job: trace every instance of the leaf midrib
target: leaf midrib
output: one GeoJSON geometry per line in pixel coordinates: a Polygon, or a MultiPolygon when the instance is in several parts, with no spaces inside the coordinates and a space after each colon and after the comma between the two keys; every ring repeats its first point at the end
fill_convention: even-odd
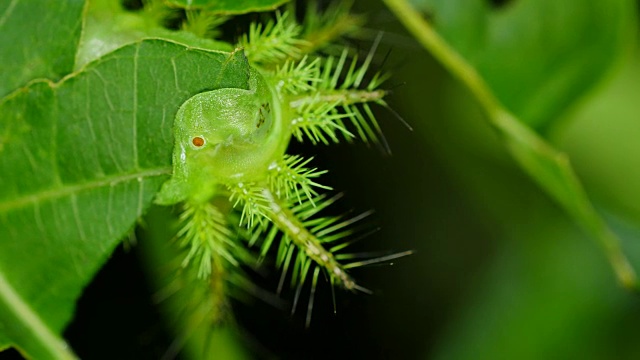
{"type": "Polygon", "coordinates": [[[15,318],[23,325],[25,329],[29,329],[33,336],[39,338],[40,342],[51,357],[64,360],[71,360],[77,358],[70,350],[69,346],[57,336],[51,330],[33,310],[19,295],[7,280],[3,272],[0,272],[0,303],[2,303],[5,310],[15,314],[15,318]]]}
{"type": "Polygon", "coordinates": [[[0,202],[0,213],[3,213],[32,204],[41,202],[46,200],[58,198],[78,193],[84,191],[113,185],[135,179],[152,177],[164,175],[170,175],[172,171],[171,167],[159,167],[137,172],[106,177],[79,184],[73,184],[67,185],[53,189],[49,189],[15,198],[4,202],[0,202]]]}

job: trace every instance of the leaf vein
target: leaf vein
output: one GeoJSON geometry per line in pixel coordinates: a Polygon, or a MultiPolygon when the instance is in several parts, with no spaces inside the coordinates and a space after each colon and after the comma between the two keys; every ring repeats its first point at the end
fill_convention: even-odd
{"type": "Polygon", "coordinates": [[[0,272],[0,302],[9,309],[8,311],[16,315],[17,320],[20,321],[20,327],[27,329],[36,337],[40,339],[41,343],[52,358],[65,359],[75,359],[75,356],[69,351],[69,346],[56,336],[37,314],[17,292],[5,277],[4,272],[0,272]]]}
{"type": "MultiPolygon", "coordinates": [[[[118,159],[116,158],[114,150],[114,146],[113,141],[108,141],[106,142],[109,155],[111,158],[119,173],[125,172],[121,165],[118,159]]],[[[111,114],[109,114],[108,116],[107,114],[107,119],[109,130],[110,136],[111,134],[111,139],[115,139],[116,137],[113,132],[114,127],[113,124],[113,120],[111,114]]]]}
{"type": "Polygon", "coordinates": [[[7,7],[5,11],[0,18],[0,26],[3,26],[6,21],[12,13],[14,9],[16,4],[17,4],[17,0],[12,0],[8,7],[7,7]]]}
{"type": "Polygon", "coordinates": [[[40,204],[36,203],[33,208],[34,212],[34,216],[37,228],[40,230],[43,239],[48,239],[47,235],[46,237],[47,232],[44,226],[41,215],[40,208],[40,204]]]}
{"type": "Polygon", "coordinates": [[[43,202],[43,201],[67,196],[81,192],[125,182],[139,178],[152,177],[165,175],[169,175],[172,171],[170,167],[160,167],[128,174],[108,177],[103,178],[81,184],[73,184],[60,188],[50,189],[32,194],[24,195],[8,201],[0,202],[0,214],[35,203],[43,202]]]}
{"type": "Polygon", "coordinates": [[[138,218],[142,215],[144,198],[143,196],[144,192],[144,183],[143,179],[140,177],[137,179],[139,184],[138,191],[138,200],[137,210],[136,212],[138,218]]]}
{"type": "Polygon", "coordinates": [[[74,218],[80,239],[81,240],[85,242],[87,241],[86,235],[82,226],[82,222],[80,219],[80,215],[79,213],[77,201],[77,197],[75,193],[72,193],[70,197],[74,218]]]}
{"type": "Polygon", "coordinates": [[[132,120],[133,146],[133,153],[134,165],[135,169],[139,169],[139,164],[137,142],[137,113],[138,101],[137,97],[138,93],[138,61],[140,45],[138,44],[135,49],[135,53],[133,57],[133,116],[132,120]]]}

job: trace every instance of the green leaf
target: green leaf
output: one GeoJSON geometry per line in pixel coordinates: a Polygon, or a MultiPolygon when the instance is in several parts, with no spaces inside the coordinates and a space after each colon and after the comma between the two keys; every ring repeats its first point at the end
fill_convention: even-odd
{"type": "Polygon", "coordinates": [[[535,128],[543,127],[556,119],[572,104],[602,78],[628,44],[629,36],[633,31],[631,14],[635,11],[633,2],[625,0],[601,1],[565,0],[512,0],[501,6],[492,5],[489,0],[411,0],[416,7],[427,13],[434,28],[482,77],[501,103],[521,120],[535,128]]]}
{"type": "Polygon", "coordinates": [[[159,25],[158,20],[142,12],[133,12],[125,10],[119,2],[110,0],[94,0],[88,3],[84,14],[85,20],[76,55],[75,69],[79,70],[84,65],[120,47],[149,38],[157,38],[175,42],[189,46],[208,50],[233,51],[234,47],[230,44],[205,38],[201,38],[189,32],[178,30],[169,30],[159,25]]]}
{"type": "Polygon", "coordinates": [[[172,5],[188,9],[205,9],[213,13],[228,14],[239,14],[253,12],[257,12],[274,10],[290,0],[168,0],[167,2],[172,5]]]}
{"type": "MultiPolygon", "coordinates": [[[[566,156],[555,149],[525,124],[516,115],[531,116],[532,112],[525,109],[538,109],[540,120],[532,121],[535,117],[530,117],[529,122],[541,124],[550,122],[563,110],[577,100],[577,93],[569,91],[553,92],[553,87],[541,86],[540,91],[551,91],[555,102],[539,101],[540,96],[532,96],[519,107],[509,96],[500,97],[501,87],[509,87],[515,92],[522,86],[531,86],[529,73],[522,63],[538,63],[537,57],[517,59],[511,58],[501,65],[509,73],[508,67],[513,66],[520,69],[511,73],[512,78],[503,78],[490,72],[483,73],[464,57],[474,48],[476,59],[486,58],[482,64],[492,61],[500,62],[499,53],[491,52],[483,53],[469,40],[473,36],[480,36],[474,40],[483,43],[486,38],[482,33],[487,20],[474,12],[486,12],[486,4],[472,1],[466,3],[473,14],[470,18],[455,26],[473,26],[459,32],[468,35],[449,39],[453,45],[459,47],[460,54],[437,33],[433,27],[410,5],[404,0],[384,0],[389,7],[421,43],[428,50],[471,91],[485,111],[487,119],[502,137],[508,149],[521,167],[585,229],[600,242],[620,282],[627,287],[638,286],[636,275],[622,250],[618,239],[593,207],[572,169],[566,156]],[[515,111],[515,115],[506,109],[505,105],[515,111]]],[[[553,37],[557,33],[573,33],[574,27],[581,30],[584,22],[591,26],[599,24],[598,30],[605,34],[617,34],[608,41],[626,43],[624,33],[633,31],[635,4],[629,0],[618,0],[600,3],[607,8],[589,7],[582,2],[562,3],[569,11],[554,12],[551,1],[536,1],[534,5],[525,0],[519,0],[502,9],[505,16],[525,5],[530,11],[528,16],[521,15],[511,20],[513,26],[495,30],[497,36],[516,39],[503,45],[512,44],[511,52],[519,52],[518,42],[534,42],[553,37]],[[560,17],[554,27],[545,26],[537,32],[547,35],[530,38],[518,32],[519,28],[538,28],[534,25],[550,15],[560,17]],[[609,20],[605,23],[593,23],[590,19],[598,16],[609,20]]],[[[571,47],[564,43],[568,55],[562,55],[563,47],[550,42],[548,52],[566,59],[573,69],[566,69],[561,61],[555,64],[550,64],[547,73],[541,71],[535,75],[551,84],[557,82],[567,85],[559,88],[574,89],[586,84],[577,77],[557,78],[556,69],[570,73],[581,68],[580,62],[589,63],[580,52],[570,51],[571,47]]],[[[449,13],[460,12],[462,6],[447,8],[455,2],[442,2],[439,11],[430,15],[442,23],[447,19],[456,18],[449,13]]],[[[617,46],[608,65],[619,56],[623,47],[617,46]]],[[[585,38],[583,46],[589,47],[590,38],[585,38]]],[[[596,73],[589,85],[599,79],[596,73]]],[[[612,50],[604,45],[600,51],[612,50]]],[[[602,66],[600,76],[608,67],[602,66]]]]}
{"type": "Polygon", "coordinates": [[[9,340],[31,357],[41,359],[65,357],[53,334],[60,333],[71,318],[75,300],[124,235],[134,226],[136,220],[146,209],[171,170],[172,126],[175,113],[185,100],[198,93],[219,88],[248,88],[248,62],[242,53],[205,52],[158,40],[147,40],[116,50],[59,83],[38,81],[0,101],[0,254],[0,346],[9,340]]]}
{"type": "MultiPolygon", "coordinates": [[[[466,310],[458,312],[447,324],[447,329],[430,357],[437,360],[454,359],[458,360],[473,359],[608,359],[613,354],[620,359],[637,359],[638,351],[634,341],[640,333],[637,325],[637,295],[617,289],[594,247],[584,246],[583,236],[548,203],[538,202],[521,212],[537,214],[529,221],[505,224],[505,240],[488,269],[477,275],[479,280],[465,296],[466,310]]],[[[637,231],[633,237],[640,235],[637,231]]]]}
{"type": "Polygon", "coordinates": [[[0,73],[0,98],[35,78],[46,78],[56,81],[73,70],[75,50],[80,36],[81,24],[81,17],[84,1],[78,0],[73,0],[61,2],[49,0],[32,0],[28,1],[12,0],[8,0],[0,2],[0,59],[1,68],[0,73]],[[32,20],[37,16],[37,21],[32,20]]]}
{"type": "Polygon", "coordinates": [[[636,46],[633,56],[629,56],[624,67],[607,87],[575,113],[567,124],[563,124],[552,131],[554,142],[571,155],[573,165],[584,180],[585,185],[599,202],[619,214],[633,219],[640,224],[640,157],[640,143],[637,138],[640,133],[640,125],[638,113],[635,107],[640,89],[640,43],[636,42],[636,46]]]}

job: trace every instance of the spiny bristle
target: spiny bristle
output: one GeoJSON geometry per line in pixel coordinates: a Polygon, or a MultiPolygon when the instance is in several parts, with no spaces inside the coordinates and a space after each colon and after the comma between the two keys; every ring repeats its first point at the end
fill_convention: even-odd
{"type": "Polygon", "coordinates": [[[205,203],[193,204],[187,203],[183,212],[180,217],[180,220],[183,225],[177,235],[180,240],[180,246],[187,250],[187,254],[182,263],[183,268],[189,266],[192,261],[196,263],[199,278],[208,278],[212,270],[212,263],[217,257],[219,262],[222,259],[237,267],[238,261],[232,250],[236,247],[227,225],[225,217],[216,207],[209,203],[205,203]]]}
{"type": "Polygon", "coordinates": [[[331,103],[319,100],[313,100],[296,109],[297,116],[292,121],[292,134],[298,141],[302,142],[305,137],[310,140],[312,144],[322,143],[329,146],[330,142],[337,143],[340,141],[339,133],[344,138],[352,138],[355,136],[345,128],[342,120],[349,117],[351,114],[337,113],[335,110],[338,104],[337,102],[331,103]]]}
{"type": "Polygon", "coordinates": [[[353,0],[342,0],[344,1],[332,2],[324,11],[319,11],[319,7],[317,1],[312,1],[308,4],[303,23],[303,29],[302,34],[305,39],[315,47],[308,50],[313,51],[324,47],[358,30],[363,22],[363,16],[355,15],[350,11],[353,5],[353,0]]]}
{"type": "Polygon", "coordinates": [[[318,195],[316,188],[320,189],[331,190],[330,187],[319,184],[313,180],[326,173],[326,170],[318,170],[315,168],[308,168],[307,165],[313,158],[305,159],[299,156],[293,155],[285,155],[282,160],[273,163],[269,168],[270,175],[268,181],[271,189],[278,197],[289,200],[294,198],[294,193],[298,203],[303,203],[303,198],[301,192],[309,201],[313,202],[313,197],[318,195]]]}
{"type": "Polygon", "coordinates": [[[356,135],[365,142],[379,144],[388,151],[388,146],[369,104],[376,103],[383,106],[387,106],[384,99],[388,92],[378,88],[388,76],[377,72],[365,87],[363,83],[379,41],[379,36],[361,66],[356,55],[347,68],[349,52],[345,49],[339,58],[326,57],[320,65],[321,70],[315,92],[300,93],[291,97],[290,105],[298,115],[293,121],[292,133],[300,141],[305,136],[315,144],[321,142],[326,144],[339,141],[337,134],[341,134],[347,141],[351,141],[356,135]],[[348,121],[355,132],[349,131],[344,121],[348,121]]]}
{"type": "Polygon", "coordinates": [[[366,266],[376,264],[386,263],[393,264],[389,261],[411,255],[415,252],[412,250],[395,253],[366,260],[355,262],[348,263],[344,265],[344,269],[349,269],[353,268],[366,266]]]}
{"type": "Polygon", "coordinates": [[[230,193],[229,200],[235,209],[238,205],[242,206],[240,221],[241,227],[244,223],[249,228],[253,228],[256,224],[260,224],[267,219],[267,214],[268,208],[262,192],[263,187],[257,184],[251,183],[241,183],[232,184],[226,185],[230,193]]]}
{"type": "Polygon", "coordinates": [[[281,66],[277,66],[274,74],[274,78],[277,82],[276,89],[290,95],[295,95],[306,92],[311,92],[315,90],[317,84],[320,80],[319,76],[320,68],[320,57],[308,63],[307,64],[308,57],[306,56],[299,61],[289,59],[281,66]]]}
{"type": "Polygon", "coordinates": [[[243,47],[248,58],[252,63],[262,65],[279,64],[290,58],[297,59],[302,57],[301,47],[307,43],[299,37],[302,28],[292,20],[290,20],[290,14],[287,12],[282,13],[278,12],[275,20],[269,20],[266,24],[258,23],[253,23],[250,25],[249,32],[243,36],[240,42],[241,47],[243,47]]]}
{"type": "Polygon", "coordinates": [[[219,37],[220,35],[219,27],[230,18],[216,14],[215,14],[202,10],[188,10],[186,13],[186,18],[181,27],[182,30],[190,32],[202,38],[207,38],[214,39],[219,37]]]}

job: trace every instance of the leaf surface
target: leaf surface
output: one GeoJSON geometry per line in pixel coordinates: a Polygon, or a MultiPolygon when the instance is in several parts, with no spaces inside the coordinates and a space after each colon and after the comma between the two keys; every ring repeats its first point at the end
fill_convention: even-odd
{"type": "Polygon", "coordinates": [[[31,357],[41,359],[63,357],[64,345],[56,342],[54,334],[60,333],[72,317],[75,300],[115,247],[149,205],[162,183],[171,172],[172,126],[175,113],[185,100],[198,93],[219,88],[248,88],[248,63],[243,53],[206,52],[159,40],[146,40],[122,48],[101,58],[59,83],[40,81],[11,94],[0,102],[0,268],[0,345],[10,341],[31,357]]]}
{"type": "Polygon", "coordinates": [[[60,2],[52,0],[8,0],[0,2],[0,98],[35,78],[45,78],[56,81],[73,70],[75,50],[80,36],[81,24],[81,17],[84,1],[80,0],[72,0],[60,2]]]}

